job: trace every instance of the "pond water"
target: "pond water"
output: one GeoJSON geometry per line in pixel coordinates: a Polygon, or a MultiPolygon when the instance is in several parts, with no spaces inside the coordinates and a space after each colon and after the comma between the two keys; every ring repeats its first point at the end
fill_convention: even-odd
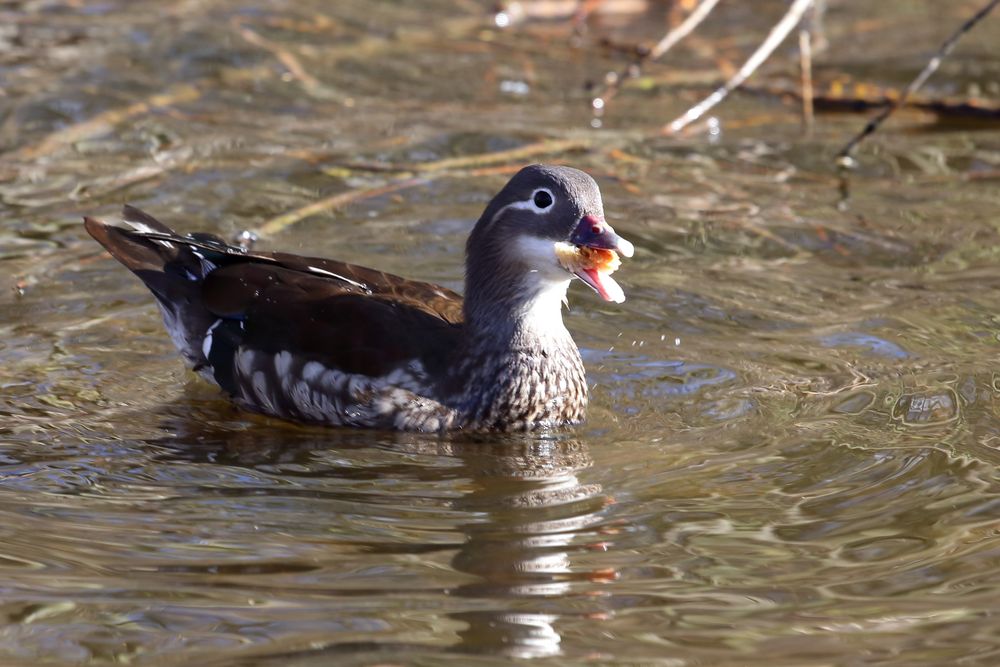
{"type": "MultiPolygon", "coordinates": [[[[740,62],[781,15],[785,2],[722,3],[702,31],[614,98],[594,130],[585,85],[624,62],[598,41],[652,42],[666,26],[666,8],[609,0],[584,31],[572,35],[563,2],[524,2],[533,17],[502,30],[494,26],[490,2],[53,0],[0,1],[0,623],[0,664],[499,665],[920,665],[1000,663],[1000,228],[1000,126],[987,119],[974,125],[905,110],[860,149],[847,200],[839,194],[832,156],[866,120],[858,114],[820,114],[811,135],[802,134],[797,106],[761,92],[737,94],[714,112],[721,131],[664,136],[657,131],[720,81],[719,65],[740,62]],[[591,171],[602,185],[609,221],[639,249],[618,274],[629,299],[618,307],[574,285],[566,321],[583,351],[592,388],[590,420],[575,431],[537,436],[470,439],[299,427],[238,412],[180,365],[146,289],[83,233],[81,215],[113,216],[123,201],[139,206],[183,231],[264,231],[259,246],[337,257],[460,289],[463,240],[485,204],[513,170],[530,160],[566,163],[591,171]],[[285,215],[338,194],[326,210],[285,215]]],[[[901,86],[981,2],[880,2],[830,1],[816,74],[901,86]]],[[[930,94],[998,96],[1000,15],[971,32],[931,82],[930,94]]],[[[789,41],[755,81],[797,76],[794,47],[789,41]]]]}

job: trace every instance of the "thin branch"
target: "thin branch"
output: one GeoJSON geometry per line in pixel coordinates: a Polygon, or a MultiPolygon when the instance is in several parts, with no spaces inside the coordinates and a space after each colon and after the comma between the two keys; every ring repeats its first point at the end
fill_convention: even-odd
{"type": "MultiPolygon", "coordinates": [[[[692,32],[707,17],[717,4],[719,0],[702,0],[681,24],[672,29],[647,53],[641,54],[634,66],[639,67],[646,62],[656,60],[663,56],[678,43],[692,32]]],[[[595,112],[603,112],[608,101],[616,95],[625,79],[629,77],[633,64],[616,74],[612,72],[608,74],[608,82],[604,90],[592,100],[592,106],[595,112]]]]}
{"type": "Polygon", "coordinates": [[[648,60],[656,60],[663,56],[678,43],[690,34],[711,12],[719,0],[702,0],[681,24],[666,34],[650,51],[648,60]]]}
{"type": "Polygon", "coordinates": [[[901,95],[890,105],[878,115],[867,123],[860,133],[851,139],[837,155],[837,163],[841,166],[849,166],[852,160],[851,153],[861,141],[876,131],[885,120],[906,102],[909,97],[920,88],[939,67],[945,57],[953,50],[959,39],[975,26],[999,4],[1000,0],[991,0],[966,22],[944,42],[935,55],[918,75],[903,91],[901,95]]]}
{"type": "Polygon", "coordinates": [[[784,40],[800,21],[813,0],[795,0],[787,12],[771,31],[764,41],[732,78],[701,102],[663,128],[663,132],[667,134],[676,133],[703,115],[720,102],[731,92],[742,84],[771,54],[784,40]]]}

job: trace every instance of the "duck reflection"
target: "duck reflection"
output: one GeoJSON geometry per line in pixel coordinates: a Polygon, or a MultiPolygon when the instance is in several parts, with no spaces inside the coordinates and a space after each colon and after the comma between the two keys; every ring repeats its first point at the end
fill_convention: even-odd
{"type": "Polygon", "coordinates": [[[515,657],[538,657],[560,653],[561,637],[556,626],[559,616],[551,610],[559,608],[552,600],[569,594],[574,581],[607,576],[603,573],[579,572],[573,569],[572,556],[600,540],[591,534],[604,519],[602,510],[611,502],[598,485],[581,483],[576,475],[593,464],[585,445],[576,439],[559,439],[498,443],[488,446],[463,446],[457,453],[474,483],[471,491],[455,503],[478,518],[461,526],[467,540],[451,562],[456,570],[476,576],[476,580],[452,590],[452,595],[491,601],[494,605],[503,600],[511,600],[499,608],[451,614],[469,626],[461,634],[463,650],[484,653],[501,653],[515,657]]]}
{"type": "MultiPolygon", "coordinates": [[[[579,440],[563,437],[511,437],[463,440],[390,433],[304,430],[255,424],[250,428],[213,427],[188,417],[170,420],[171,437],[166,456],[174,460],[272,468],[293,464],[309,476],[320,474],[346,479],[374,479],[391,486],[401,479],[440,482],[445,476],[467,492],[458,497],[438,498],[452,516],[464,517],[459,524],[447,526],[459,533],[458,547],[450,563],[456,571],[470,575],[469,581],[448,590],[442,606],[453,611],[446,615],[464,625],[451,651],[524,657],[541,657],[560,653],[559,621],[577,582],[607,581],[615,576],[611,570],[587,570],[587,565],[573,560],[603,547],[600,526],[607,521],[604,510],[612,502],[599,485],[580,482],[578,475],[593,464],[587,446],[579,440]],[[315,470],[315,452],[336,449],[341,456],[374,447],[402,454],[392,462],[383,459],[377,466],[358,465],[323,471],[315,470]],[[444,456],[458,466],[423,466],[419,460],[440,462],[444,456]]],[[[427,553],[455,550],[456,540],[447,545],[373,544],[369,554],[427,553]]],[[[585,604],[573,603],[573,614],[580,614],[598,600],[580,591],[585,604]]]]}

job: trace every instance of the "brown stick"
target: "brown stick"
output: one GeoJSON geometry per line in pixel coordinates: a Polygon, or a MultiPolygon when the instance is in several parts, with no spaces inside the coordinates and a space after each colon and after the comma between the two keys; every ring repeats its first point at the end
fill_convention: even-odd
{"type": "Polygon", "coordinates": [[[581,139],[547,139],[511,149],[480,154],[450,158],[446,158],[432,162],[412,165],[414,171],[430,172],[482,166],[508,162],[521,162],[530,157],[545,154],[559,154],[574,150],[588,147],[591,142],[581,139]]]}
{"type": "Polygon", "coordinates": [[[534,156],[546,154],[558,154],[589,147],[591,142],[586,140],[568,139],[548,139],[507,150],[450,158],[444,158],[433,162],[415,163],[358,162],[354,161],[339,164],[344,167],[363,171],[382,172],[408,172],[431,173],[449,170],[472,168],[501,163],[522,162],[534,156]]]}

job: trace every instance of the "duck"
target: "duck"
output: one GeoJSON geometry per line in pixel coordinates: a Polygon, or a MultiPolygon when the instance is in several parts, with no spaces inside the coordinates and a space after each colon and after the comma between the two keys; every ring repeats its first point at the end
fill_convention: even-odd
{"type": "Polygon", "coordinates": [[[255,252],[208,233],[180,234],[136,207],[125,205],[119,222],[84,217],[85,230],[152,291],[170,337],[189,368],[217,386],[241,409],[286,420],[332,426],[427,432],[514,432],[559,429],[584,421],[589,393],[581,355],[561,317],[570,283],[578,278],[606,302],[624,302],[624,290],[610,275],[635,249],[606,222],[600,188],[590,175],[573,167],[536,164],[521,168],[491,200],[471,230],[465,249],[464,298],[451,289],[340,261],[278,252],[255,252]]]}

